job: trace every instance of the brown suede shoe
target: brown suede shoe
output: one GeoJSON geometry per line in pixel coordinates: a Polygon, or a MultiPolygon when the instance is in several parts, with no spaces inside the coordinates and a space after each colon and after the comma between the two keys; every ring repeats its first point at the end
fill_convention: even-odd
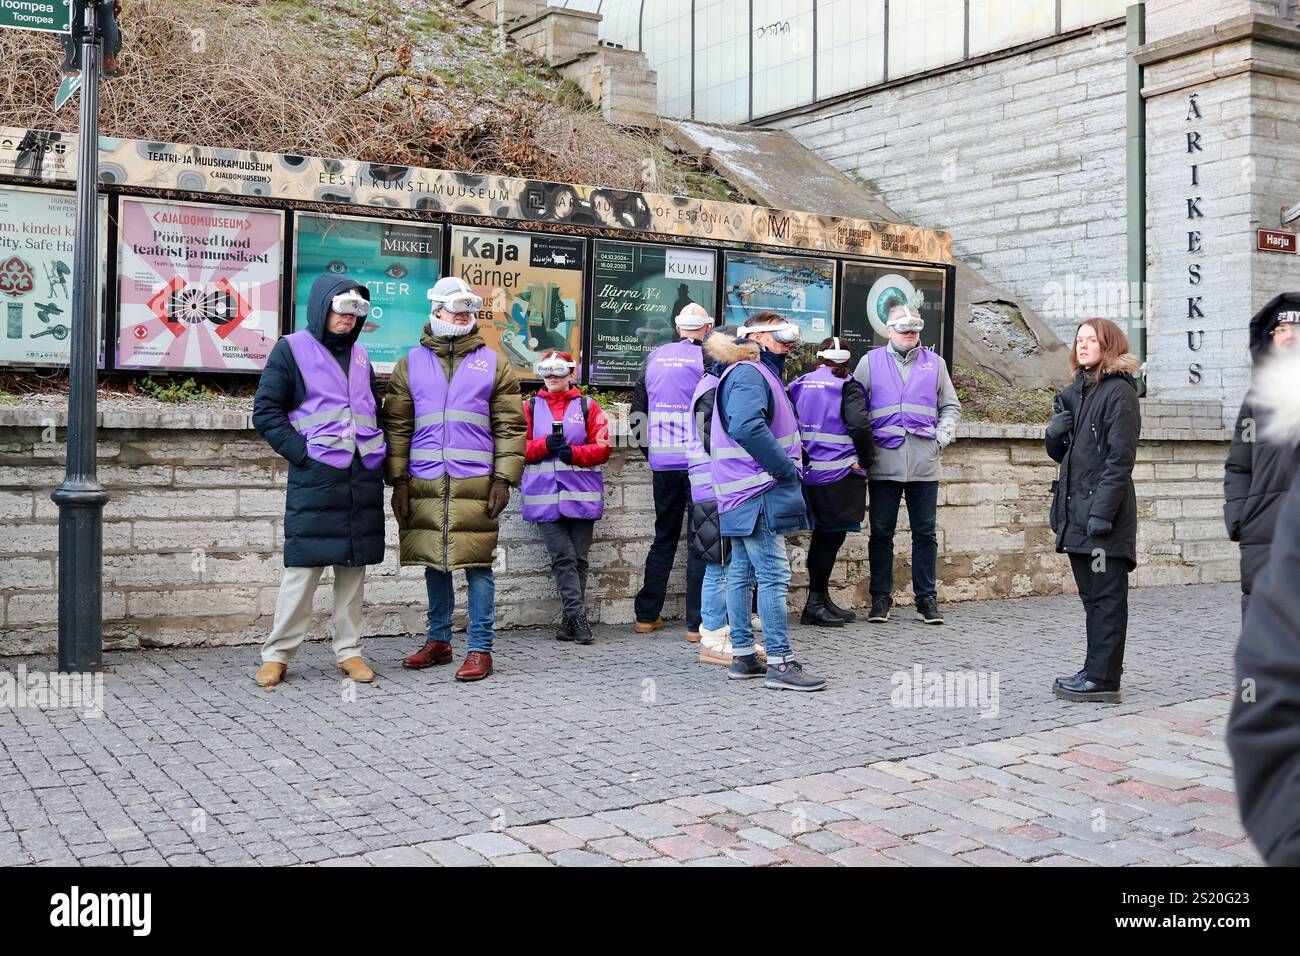
{"type": "Polygon", "coordinates": [[[277,662],[264,662],[255,675],[255,680],[258,685],[268,689],[277,686],[282,680],[288,665],[277,662]]]}
{"type": "Polygon", "coordinates": [[[456,680],[464,682],[481,680],[493,673],[493,665],[491,653],[473,651],[469,652],[464,662],[454,676],[456,680]]]}
{"type": "Polygon", "coordinates": [[[646,622],[636,621],[634,625],[635,632],[641,634],[650,633],[663,627],[663,622],[661,618],[657,618],[652,622],[646,622]]]}
{"type": "Polygon", "coordinates": [[[354,681],[368,683],[374,680],[375,672],[366,664],[361,656],[356,656],[341,662],[338,666],[339,671],[354,681]]]}
{"type": "Polygon", "coordinates": [[[696,643],[700,642],[701,636],[700,631],[696,630],[692,631],[688,630],[686,637],[687,642],[696,643]]]}
{"type": "Polygon", "coordinates": [[[451,642],[428,640],[420,650],[402,660],[403,667],[414,669],[421,669],[436,665],[451,663],[453,658],[451,642]]]}

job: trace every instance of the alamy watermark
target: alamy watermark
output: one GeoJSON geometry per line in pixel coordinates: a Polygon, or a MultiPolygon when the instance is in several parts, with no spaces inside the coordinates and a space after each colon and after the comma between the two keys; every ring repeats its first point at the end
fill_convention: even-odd
{"type": "Polygon", "coordinates": [[[85,718],[97,718],[103,716],[104,683],[102,674],[28,671],[24,664],[19,664],[16,672],[0,671],[0,708],[9,709],[33,708],[38,709],[69,709],[80,710],[85,718]]]}
{"type": "Polygon", "coordinates": [[[891,705],[896,708],[978,708],[980,718],[993,718],[999,715],[999,699],[1000,672],[977,671],[927,671],[918,663],[909,671],[897,671],[892,676],[891,705]]]}

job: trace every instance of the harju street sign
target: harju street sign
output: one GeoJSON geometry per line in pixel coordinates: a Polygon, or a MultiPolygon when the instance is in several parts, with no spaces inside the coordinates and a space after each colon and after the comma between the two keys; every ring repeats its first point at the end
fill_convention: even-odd
{"type": "Polygon", "coordinates": [[[10,28],[62,33],[69,33],[71,25],[71,0],[0,0],[0,28],[10,28]]]}

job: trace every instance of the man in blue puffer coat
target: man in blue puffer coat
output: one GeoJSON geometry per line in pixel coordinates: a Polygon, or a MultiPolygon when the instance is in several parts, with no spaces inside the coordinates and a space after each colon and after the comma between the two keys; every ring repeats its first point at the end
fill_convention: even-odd
{"type": "Polygon", "coordinates": [[[355,681],[371,681],[375,675],[361,657],[360,631],[365,566],[384,559],[383,464],[387,448],[376,418],[381,399],[366,349],[357,342],[369,310],[369,292],[345,275],[327,274],[313,282],[307,308],[307,329],[281,338],[269,356],[254,399],[253,426],[289,464],[284,525],[284,571],[272,630],[264,645],[256,683],[267,688],[278,684],[309,627],[315,588],[325,567],[334,569],[334,649],[339,669],[355,681]]]}

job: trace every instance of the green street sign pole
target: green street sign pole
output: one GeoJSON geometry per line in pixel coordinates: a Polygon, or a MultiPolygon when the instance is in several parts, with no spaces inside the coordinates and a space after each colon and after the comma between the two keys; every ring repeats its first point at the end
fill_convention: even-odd
{"type": "Polygon", "coordinates": [[[83,87],[81,92],[76,195],[77,212],[73,276],[70,382],[65,478],[50,496],[59,507],[58,590],[59,612],[59,672],[94,672],[102,669],[102,510],[109,496],[97,480],[96,445],[96,340],[98,236],[97,218],[99,67],[98,4],[93,0],[77,0],[74,10],[80,29],[83,87]]]}

